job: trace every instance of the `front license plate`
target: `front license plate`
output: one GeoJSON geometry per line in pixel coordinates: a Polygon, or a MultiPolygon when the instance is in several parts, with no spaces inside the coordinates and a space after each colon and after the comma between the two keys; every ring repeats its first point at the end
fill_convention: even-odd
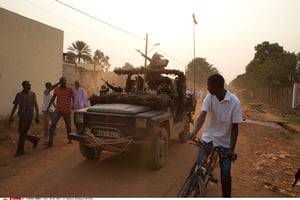
{"type": "Polygon", "coordinates": [[[97,129],[93,131],[94,135],[97,137],[103,137],[116,138],[120,138],[120,134],[116,131],[110,130],[102,130],[97,129]]]}

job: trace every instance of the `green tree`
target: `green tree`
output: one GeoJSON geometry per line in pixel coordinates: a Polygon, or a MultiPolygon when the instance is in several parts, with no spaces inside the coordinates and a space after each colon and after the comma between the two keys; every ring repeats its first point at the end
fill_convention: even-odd
{"type": "Polygon", "coordinates": [[[79,64],[81,62],[81,58],[84,61],[90,61],[92,60],[91,55],[91,50],[90,48],[85,42],[81,41],[75,41],[77,42],[73,42],[68,48],[69,51],[67,53],[68,60],[73,60],[75,62],[77,60],[79,64]]]}
{"type": "Polygon", "coordinates": [[[253,89],[264,86],[269,87],[278,87],[288,85],[292,83],[297,80],[299,76],[296,69],[296,56],[294,53],[290,53],[286,51],[277,43],[270,44],[270,43],[266,41],[254,47],[256,52],[254,57],[246,67],[246,71],[244,75],[233,81],[236,86],[241,83],[240,88],[253,89]]]}
{"type": "Polygon", "coordinates": [[[245,79],[246,74],[245,73],[243,74],[238,75],[235,79],[231,81],[230,86],[237,88],[241,88],[241,86],[243,86],[247,84],[246,81],[246,77],[245,79]]]}
{"type": "Polygon", "coordinates": [[[122,69],[131,70],[129,69],[134,69],[134,66],[127,62],[126,62],[124,66],[123,65],[122,69]]]}
{"type": "Polygon", "coordinates": [[[109,69],[111,65],[110,66],[109,59],[111,59],[107,56],[105,56],[103,52],[99,50],[96,50],[94,53],[93,59],[92,63],[94,64],[94,72],[96,68],[96,65],[100,65],[100,70],[103,71],[108,71],[108,69],[109,69]]]}
{"type": "Polygon", "coordinates": [[[282,86],[290,83],[294,81],[295,77],[294,78],[296,67],[296,58],[295,54],[284,51],[283,47],[280,46],[276,43],[271,44],[268,42],[264,42],[255,47],[256,52],[254,58],[246,68],[246,74],[248,79],[252,82],[251,86],[256,87],[262,85],[270,87],[277,86],[282,86]]]}
{"type": "Polygon", "coordinates": [[[93,59],[94,67],[94,72],[96,68],[96,65],[100,65],[102,58],[104,58],[104,53],[102,51],[98,50],[97,49],[94,53],[93,59]]]}
{"type": "Polygon", "coordinates": [[[296,54],[296,67],[294,76],[295,78],[295,82],[299,83],[300,81],[300,52],[296,54]]]}
{"type": "Polygon", "coordinates": [[[194,58],[188,65],[186,71],[186,76],[189,83],[195,82],[196,86],[195,84],[196,87],[201,87],[206,86],[207,82],[207,78],[211,75],[220,72],[215,67],[207,62],[205,58],[194,58]]]}
{"type": "Polygon", "coordinates": [[[111,64],[109,62],[110,57],[108,56],[104,56],[104,58],[102,60],[103,68],[105,72],[108,72],[111,66],[111,64]]]}

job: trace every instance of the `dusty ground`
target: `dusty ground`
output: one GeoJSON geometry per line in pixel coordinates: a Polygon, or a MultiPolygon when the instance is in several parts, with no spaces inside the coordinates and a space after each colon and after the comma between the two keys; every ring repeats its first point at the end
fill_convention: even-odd
{"type": "MultiPolygon", "coordinates": [[[[234,183],[240,185],[240,189],[254,189],[253,193],[261,194],[264,196],[261,192],[265,191],[272,192],[281,197],[300,197],[300,183],[294,188],[290,187],[294,180],[295,173],[300,166],[300,134],[294,131],[290,132],[273,122],[285,123],[283,120],[263,109],[260,111],[254,109],[250,106],[243,105],[243,113],[246,123],[242,123],[240,127],[240,132],[237,149],[240,158],[244,161],[234,168],[234,172],[239,180],[234,183]],[[250,183],[255,187],[248,186],[244,186],[250,183]],[[252,123],[247,123],[248,121],[252,123]]],[[[294,127],[299,130],[299,126],[294,127]]]]}
{"type": "MultiPolygon", "coordinates": [[[[264,123],[267,121],[281,121],[283,120],[267,112],[260,112],[243,104],[243,117],[248,120],[240,125],[240,133],[237,146],[238,159],[233,165],[233,187],[232,195],[235,197],[300,197],[300,181],[293,189],[291,186],[294,180],[295,173],[300,166],[300,134],[296,133],[292,133],[281,127],[273,123],[264,123]]],[[[71,196],[67,194],[90,196],[95,196],[96,193],[87,189],[79,192],[64,190],[60,193],[59,187],[63,187],[66,185],[72,187],[72,183],[76,181],[71,178],[73,176],[78,179],[79,174],[69,172],[67,175],[71,181],[62,180],[64,178],[55,176],[59,181],[54,183],[51,177],[63,170],[64,166],[57,165],[61,162],[67,161],[70,165],[66,165],[66,169],[71,168],[72,161],[71,160],[71,154],[75,154],[78,161],[74,162],[73,170],[77,170],[81,173],[85,175],[82,181],[90,182],[87,177],[93,178],[89,170],[96,170],[92,174],[101,173],[96,169],[94,169],[94,164],[83,162],[77,150],[77,145],[67,145],[64,133],[64,125],[62,119],[59,124],[58,131],[60,135],[55,138],[56,146],[50,151],[44,151],[41,143],[36,150],[32,150],[31,146],[26,142],[26,155],[19,159],[12,156],[15,152],[17,137],[17,126],[15,122],[10,128],[6,122],[0,127],[0,177],[2,180],[0,191],[0,196],[4,196],[14,194],[24,195],[32,194],[38,196],[71,196]],[[22,170],[32,172],[32,177],[36,177],[35,181],[39,181],[39,176],[49,177],[55,189],[48,188],[43,192],[38,192],[30,185],[28,177],[23,174],[22,170]],[[40,162],[43,156],[47,156],[52,158],[45,163],[40,162]],[[19,178],[23,180],[18,184],[15,184],[13,180],[19,178]],[[22,188],[14,188],[19,185],[22,188]],[[9,188],[10,193],[5,192],[9,188]]],[[[152,196],[156,197],[163,196],[171,197],[175,196],[189,170],[194,158],[191,158],[187,161],[179,161],[178,159],[185,157],[184,155],[179,155],[173,156],[174,152],[184,154],[187,148],[194,149],[191,145],[179,146],[176,143],[171,145],[170,161],[168,165],[159,172],[144,171],[143,168],[133,167],[129,162],[119,163],[119,159],[107,161],[107,173],[111,172],[116,164],[122,166],[122,170],[133,170],[131,175],[118,176],[119,181],[121,181],[120,186],[114,185],[114,191],[121,196],[125,196],[130,190],[129,184],[125,194],[123,190],[126,177],[132,177],[138,170],[139,174],[136,186],[145,184],[145,176],[150,180],[153,176],[158,180],[153,180],[157,185],[148,185],[140,189],[132,189],[131,197],[136,192],[136,196],[152,196]],[[153,192],[161,189],[160,182],[169,182],[174,181],[168,189],[162,193],[153,192]],[[176,165],[176,170],[182,173],[174,177],[171,167],[176,165]],[[150,189],[145,187],[153,187],[153,191],[150,189]],[[159,180],[161,176],[164,180],[159,180]]],[[[207,192],[207,196],[216,197],[220,196],[220,184],[217,186],[209,185],[207,192]]],[[[32,126],[31,133],[42,137],[42,131],[41,124],[32,126]]],[[[114,193],[108,191],[112,188],[106,188],[107,196],[114,196],[114,193]]],[[[109,177],[104,179],[106,173],[99,175],[103,180],[110,181],[109,177]]],[[[33,187],[39,188],[43,186],[36,182],[33,187]]],[[[120,159],[135,159],[133,158],[121,157],[120,159]]],[[[85,184],[79,187],[85,189],[85,184]]],[[[106,166],[102,164],[102,168],[106,169],[106,166]]],[[[132,184],[132,179],[127,182],[132,184]]],[[[216,170],[217,177],[219,169],[216,170]]]]}

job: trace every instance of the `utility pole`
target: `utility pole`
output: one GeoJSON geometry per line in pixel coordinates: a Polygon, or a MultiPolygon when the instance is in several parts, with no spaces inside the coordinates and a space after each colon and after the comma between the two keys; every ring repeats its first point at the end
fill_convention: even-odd
{"type": "Polygon", "coordinates": [[[146,57],[145,58],[145,63],[144,64],[146,68],[147,65],[147,60],[146,56],[147,58],[148,44],[148,33],[146,33],[146,37],[145,41],[146,39],[145,53],[146,57]]]}
{"type": "Polygon", "coordinates": [[[194,22],[193,25],[193,53],[194,53],[193,57],[193,61],[192,64],[193,62],[194,72],[194,93],[195,95],[196,80],[196,74],[195,67],[196,69],[195,62],[195,25],[196,25],[198,24],[195,17],[195,16],[194,12],[192,15],[193,21],[194,22]]]}

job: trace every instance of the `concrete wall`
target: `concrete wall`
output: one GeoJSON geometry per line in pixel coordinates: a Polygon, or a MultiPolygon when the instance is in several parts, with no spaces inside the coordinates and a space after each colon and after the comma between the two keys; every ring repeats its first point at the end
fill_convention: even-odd
{"type": "Polygon", "coordinates": [[[68,85],[72,87],[74,87],[74,83],[76,80],[80,82],[81,87],[86,91],[87,97],[89,97],[93,94],[94,94],[98,95],[99,93],[100,87],[105,83],[100,79],[102,78],[112,84],[116,86],[124,87],[125,85],[126,80],[126,76],[120,76],[116,74],[113,72],[93,71],[93,70],[86,69],[86,65],[78,64],[75,66],[76,65],[64,63],[63,66],[63,76],[66,77],[68,85]]]}
{"type": "Polygon", "coordinates": [[[62,74],[62,63],[63,41],[63,31],[57,29],[24,17],[1,8],[0,9],[0,36],[1,40],[0,45],[0,97],[1,101],[0,106],[0,119],[6,117],[10,114],[12,107],[12,102],[16,93],[22,90],[21,84],[23,80],[29,80],[32,85],[32,90],[37,94],[39,107],[41,107],[43,96],[44,85],[46,81],[56,82],[62,74]]]}

